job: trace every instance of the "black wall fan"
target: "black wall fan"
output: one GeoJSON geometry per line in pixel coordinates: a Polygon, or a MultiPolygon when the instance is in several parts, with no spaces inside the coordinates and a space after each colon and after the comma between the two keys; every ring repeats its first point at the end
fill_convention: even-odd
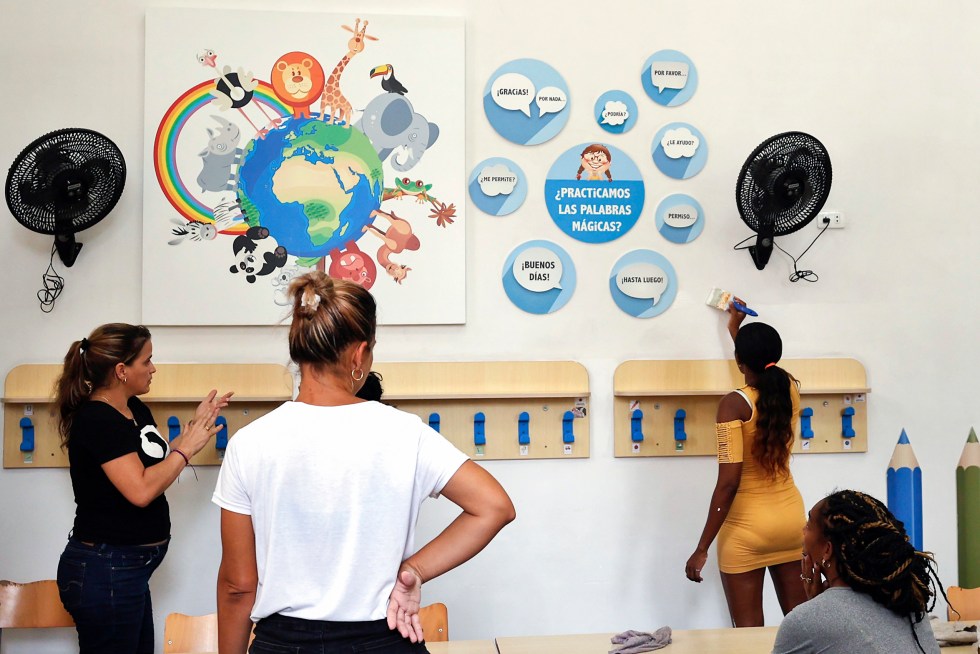
{"type": "Polygon", "coordinates": [[[736,186],[736,202],[743,221],[757,233],[756,244],[748,248],[757,269],[762,270],[768,262],[772,252],[774,237],[792,233],[809,223],[819,212],[828,198],[832,179],[831,161],[823,144],[813,136],[802,132],[786,132],[769,138],[757,147],[748,158],[741,169],[736,186]]]}
{"type": "Polygon", "coordinates": [[[75,240],[74,234],[97,223],[113,209],[122,194],[126,175],[125,162],[119,149],[110,139],[95,131],[79,128],[70,128],[51,132],[35,140],[18,155],[9,169],[6,181],[5,195],[8,208],[18,221],[32,231],[55,236],[55,247],[65,266],[72,266],[82,245],[75,240]]]}

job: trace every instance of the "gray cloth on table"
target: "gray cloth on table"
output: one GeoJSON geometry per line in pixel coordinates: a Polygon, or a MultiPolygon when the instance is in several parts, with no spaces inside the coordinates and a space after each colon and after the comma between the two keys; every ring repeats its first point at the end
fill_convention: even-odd
{"type": "Polygon", "coordinates": [[[930,614],[931,625],[937,641],[940,647],[955,646],[967,644],[973,644],[978,642],[977,626],[968,623],[960,622],[950,622],[942,621],[936,616],[930,614]]]}
{"type": "Polygon", "coordinates": [[[652,633],[630,630],[616,635],[611,638],[612,644],[619,644],[619,647],[609,650],[609,654],[636,654],[661,649],[671,643],[671,630],[669,626],[664,626],[652,633]]]}
{"type": "Polygon", "coordinates": [[[812,599],[797,606],[783,619],[776,636],[773,654],[877,654],[915,653],[920,651],[916,643],[916,636],[925,654],[941,654],[929,622],[926,616],[912,627],[908,616],[901,616],[875,601],[867,594],[857,592],[847,587],[831,587],[812,599]]]}

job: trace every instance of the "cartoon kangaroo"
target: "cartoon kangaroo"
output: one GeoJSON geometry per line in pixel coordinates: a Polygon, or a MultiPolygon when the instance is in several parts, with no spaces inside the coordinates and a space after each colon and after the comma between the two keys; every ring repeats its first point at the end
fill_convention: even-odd
{"type": "Polygon", "coordinates": [[[372,218],[379,216],[383,217],[390,223],[387,230],[382,231],[372,224],[363,227],[362,232],[370,232],[382,240],[383,245],[377,250],[376,258],[393,280],[400,284],[406,277],[411,268],[391,260],[390,255],[395,254],[408,250],[414,251],[419,249],[420,241],[413,233],[411,225],[408,221],[398,217],[393,212],[389,213],[379,210],[375,210],[370,213],[372,218]]]}

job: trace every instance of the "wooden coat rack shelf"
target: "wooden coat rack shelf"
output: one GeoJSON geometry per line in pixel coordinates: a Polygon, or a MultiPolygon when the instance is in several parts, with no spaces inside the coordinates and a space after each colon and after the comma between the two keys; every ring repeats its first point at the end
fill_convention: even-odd
{"type": "MultiPolygon", "coordinates": [[[[714,427],[717,408],[720,398],[745,383],[733,360],[631,360],[620,364],[614,376],[615,457],[716,455],[716,442],[714,427]]],[[[853,359],[788,359],[778,363],[801,383],[801,421],[796,427],[795,453],[866,452],[868,448],[867,419],[867,398],[870,391],[863,365],[853,359]]]]}
{"type": "MultiPolygon", "coordinates": [[[[237,430],[293,397],[293,378],[285,366],[273,364],[158,364],[150,392],[139,397],[150,407],[162,436],[169,437],[168,421],[182,427],[192,418],[195,408],[213,387],[220,392],[235,391],[232,402],[221,414],[227,426],[213,441],[191,460],[196,465],[219,465],[223,456],[223,445],[237,430]]],[[[3,464],[5,468],[68,467],[67,453],[61,449],[56,417],[52,414],[54,385],[63,367],[59,364],[30,364],[14,367],[6,377],[3,398],[4,428],[3,464]]]]}
{"type": "Polygon", "coordinates": [[[383,376],[384,401],[402,410],[413,413],[430,424],[438,421],[438,431],[461,450],[475,460],[566,458],[588,458],[590,449],[588,408],[589,394],[588,372],[581,364],[574,362],[522,362],[375,362],[374,369],[383,376]]]}

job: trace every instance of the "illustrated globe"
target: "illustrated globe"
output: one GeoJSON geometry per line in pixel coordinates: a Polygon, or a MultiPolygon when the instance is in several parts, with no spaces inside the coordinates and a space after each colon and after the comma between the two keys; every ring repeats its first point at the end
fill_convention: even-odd
{"type": "Polygon", "coordinates": [[[238,197],[249,226],[264,226],[288,254],[301,258],[317,258],[325,256],[333,249],[345,250],[345,244],[362,237],[362,228],[371,222],[370,212],[379,208],[383,190],[383,174],[381,161],[367,137],[357,129],[322,122],[315,118],[302,119],[288,118],[280,128],[271,130],[263,139],[255,138],[245,148],[239,170],[238,197]]]}

